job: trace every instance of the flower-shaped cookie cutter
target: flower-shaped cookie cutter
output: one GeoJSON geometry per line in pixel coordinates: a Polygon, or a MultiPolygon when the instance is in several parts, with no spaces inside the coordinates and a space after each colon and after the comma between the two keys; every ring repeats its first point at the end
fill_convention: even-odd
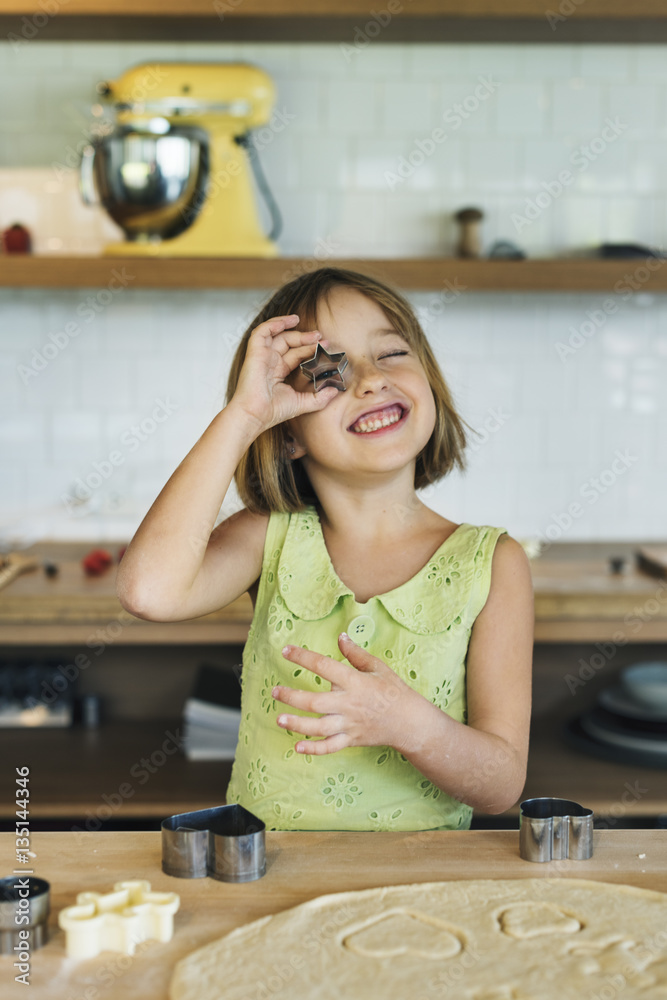
{"type": "Polygon", "coordinates": [[[137,944],[149,939],[165,942],[171,940],[173,933],[173,916],[180,906],[180,897],[175,893],[151,892],[151,885],[147,880],[115,882],[114,891],[104,894],[93,892],[78,893],[76,904],[61,910],[58,920],[59,925],[66,933],[66,949],[69,957],[80,959],[92,958],[105,950],[134,954],[137,944]]]}
{"type": "Polygon", "coordinates": [[[317,342],[315,353],[312,358],[300,364],[300,370],[309,378],[313,379],[313,391],[317,392],[326,387],[332,386],[341,391],[345,391],[346,387],[342,374],[348,364],[345,352],[331,354],[317,342]]]}
{"type": "Polygon", "coordinates": [[[593,854],[593,811],[573,801],[557,798],[544,797],[525,800],[520,804],[520,856],[525,860],[535,862],[546,862],[559,859],[588,860],[593,854]]]}
{"type": "Polygon", "coordinates": [[[229,804],[192,812],[173,815],[161,823],[162,843],[162,868],[167,875],[183,878],[199,878],[209,876],[220,881],[243,882],[261,878],[265,873],[265,823],[239,804],[229,804]]]}

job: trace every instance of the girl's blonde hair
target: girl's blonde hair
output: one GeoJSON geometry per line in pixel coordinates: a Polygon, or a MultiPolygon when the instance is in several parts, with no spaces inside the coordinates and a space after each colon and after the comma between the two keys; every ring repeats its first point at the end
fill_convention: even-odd
{"type": "MultiPolygon", "coordinates": [[[[425,371],[435,399],[436,421],[432,436],[417,457],[414,486],[419,489],[444,477],[456,465],[463,471],[466,465],[464,454],[467,442],[464,425],[469,427],[456,411],[451,394],[419,322],[407,300],[392,288],[369,276],[343,268],[323,267],[288,282],[275,292],[246,329],[233,359],[227,384],[226,403],[230,401],[235,393],[251,333],[260,324],[276,316],[299,314],[299,329],[306,330],[316,329],[318,304],[327,301],[330,292],[337,286],[345,286],[356,290],[378,304],[391,324],[413,348],[425,371]]],[[[261,433],[252,443],[236,468],[235,479],[240,499],[254,513],[297,512],[318,501],[301,461],[287,458],[285,423],[274,426],[261,433]]]]}

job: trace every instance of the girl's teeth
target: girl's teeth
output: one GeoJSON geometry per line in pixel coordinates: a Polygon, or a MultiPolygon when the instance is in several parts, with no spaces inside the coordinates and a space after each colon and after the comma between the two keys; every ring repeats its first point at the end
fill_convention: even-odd
{"type": "Polygon", "coordinates": [[[401,411],[394,411],[381,419],[377,418],[373,420],[361,420],[355,427],[355,432],[359,432],[368,433],[397,422],[401,419],[401,411]]]}

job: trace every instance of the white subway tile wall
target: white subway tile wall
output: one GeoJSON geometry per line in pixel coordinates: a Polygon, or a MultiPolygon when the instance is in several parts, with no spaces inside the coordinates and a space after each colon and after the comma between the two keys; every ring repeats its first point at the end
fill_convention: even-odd
{"type": "MultiPolygon", "coordinates": [[[[483,251],[497,239],[512,239],[533,257],[584,250],[606,241],[638,242],[658,249],[667,245],[667,47],[663,45],[473,45],[369,43],[363,50],[351,44],[83,43],[0,43],[0,84],[11,97],[0,107],[0,226],[21,220],[31,227],[39,253],[97,253],[120,233],[103,212],[80,205],[77,192],[77,156],[88,138],[96,83],[146,60],[249,61],[271,73],[287,124],[262,144],[261,162],[284,217],[280,254],[325,261],[347,256],[452,255],[457,236],[452,214],[468,203],[483,207],[483,251]]],[[[667,483],[667,300],[640,290],[613,295],[618,311],[604,311],[604,294],[476,294],[444,288],[407,293],[424,324],[464,418],[474,427],[466,474],[456,473],[423,493],[427,503],[451,519],[503,525],[518,537],[539,536],[546,540],[665,538],[667,483]]],[[[237,340],[271,290],[188,292],[127,289],[101,305],[96,290],[0,290],[0,445],[0,541],[6,545],[39,537],[126,538],[224,400],[225,382],[237,340]],[[80,332],[68,338],[63,331],[73,322],[80,332]]],[[[239,506],[232,489],[220,516],[239,506]]]]}

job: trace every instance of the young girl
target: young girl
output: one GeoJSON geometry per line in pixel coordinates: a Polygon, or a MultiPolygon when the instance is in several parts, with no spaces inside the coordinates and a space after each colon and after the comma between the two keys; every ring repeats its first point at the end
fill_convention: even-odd
{"type": "Polygon", "coordinates": [[[249,590],[255,610],[243,656],[241,727],[226,801],[241,803],[274,830],[408,830],[469,828],[473,808],[497,815],[516,802],[524,785],[528,742],[533,626],[532,584],[528,561],[521,546],[502,528],[453,523],[422,504],[415,491],[445,476],[456,465],[464,469],[465,432],[433,353],[407,300],[384,284],[356,272],[327,267],[290,281],[271,298],[244,334],[231,367],[226,404],[171,477],[143,521],[124,556],[119,573],[119,596],[125,608],[139,617],[159,621],[191,619],[224,607],[249,590]],[[329,386],[322,388],[300,364],[314,357],[318,343],[332,355],[329,386]],[[233,476],[245,507],[212,529],[233,476]]]}

